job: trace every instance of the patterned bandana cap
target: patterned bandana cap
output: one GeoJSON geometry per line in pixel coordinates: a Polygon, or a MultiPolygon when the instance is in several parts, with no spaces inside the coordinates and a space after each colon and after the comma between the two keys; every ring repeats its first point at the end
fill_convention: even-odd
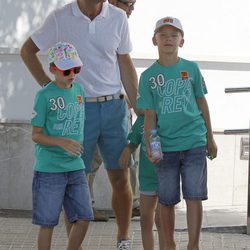
{"type": "Polygon", "coordinates": [[[53,63],[57,66],[56,67],[62,70],[66,70],[72,68],[82,66],[83,64],[79,56],[77,51],[73,45],[69,43],[63,42],[58,42],[52,47],[48,50],[48,59],[49,63],[53,63]]]}

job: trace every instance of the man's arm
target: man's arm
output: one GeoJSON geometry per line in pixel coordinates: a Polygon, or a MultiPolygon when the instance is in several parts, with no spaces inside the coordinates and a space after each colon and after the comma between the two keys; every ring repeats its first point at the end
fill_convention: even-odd
{"type": "Polygon", "coordinates": [[[38,83],[39,84],[42,86],[52,80],[50,80],[50,79],[44,70],[40,61],[37,55],[37,53],[39,50],[39,49],[29,36],[29,38],[24,42],[24,43],[21,48],[20,53],[22,59],[25,64],[30,72],[38,83]]]}
{"type": "Polygon", "coordinates": [[[131,143],[130,143],[126,145],[120,156],[119,161],[119,165],[121,168],[125,168],[129,167],[130,162],[131,158],[131,154],[137,149],[138,145],[135,145],[131,143]]]}
{"type": "Polygon", "coordinates": [[[128,97],[131,104],[134,110],[137,115],[142,115],[141,111],[140,110],[136,108],[136,102],[138,87],[138,80],[136,71],[131,58],[129,54],[119,55],[118,53],[118,61],[120,70],[121,80],[128,97]]]}
{"type": "Polygon", "coordinates": [[[208,105],[205,97],[201,97],[203,98],[196,98],[196,101],[199,108],[202,113],[203,118],[205,122],[205,125],[207,129],[207,147],[208,155],[214,158],[217,156],[217,146],[214,140],[212,128],[211,123],[210,115],[208,105]]]}

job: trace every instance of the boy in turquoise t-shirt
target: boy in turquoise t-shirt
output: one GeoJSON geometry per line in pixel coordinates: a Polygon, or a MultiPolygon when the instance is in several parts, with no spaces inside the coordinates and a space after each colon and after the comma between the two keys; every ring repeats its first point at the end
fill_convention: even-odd
{"type": "Polygon", "coordinates": [[[140,144],[139,163],[139,180],[140,202],[140,217],[141,231],[143,247],[145,249],[154,249],[154,245],[153,226],[155,221],[156,226],[158,230],[158,234],[160,249],[164,249],[163,246],[163,241],[160,226],[159,213],[157,205],[158,202],[157,191],[158,186],[157,181],[157,166],[151,162],[147,158],[145,141],[144,136],[144,116],[139,116],[133,125],[129,133],[128,138],[129,143],[124,149],[120,157],[119,162],[120,166],[124,168],[130,165],[131,154],[136,150],[140,144]]]}
{"type": "Polygon", "coordinates": [[[91,205],[91,200],[84,170],[84,164],[81,158],[83,148],[81,144],[83,140],[84,116],[84,92],[82,87],[78,83],[74,82],[75,75],[79,73],[82,67],[82,63],[74,46],[68,43],[60,42],[48,50],[51,74],[54,74],[55,80],[49,83],[36,94],[31,122],[32,126],[32,138],[35,143],[35,155],[34,172],[32,192],[33,192],[33,209],[32,220],[33,224],[40,225],[38,240],[38,249],[50,249],[53,229],[58,223],[59,218],[62,207],[63,207],[68,220],[72,224],[67,249],[79,249],[84,238],[88,227],[89,222],[93,217],[91,205]]]}
{"type": "Polygon", "coordinates": [[[158,178],[158,195],[159,199],[162,228],[167,249],[176,249],[174,238],[175,206],[180,200],[180,179],[182,183],[182,191],[187,207],[187,222],[189,237],[188,250],[195,250],[199,249],[199,238],[202,221],[202,200],[207,199],[207,172],[206,153],[213,159],[217,154],[217,147],[213,137],[208,106],[204,95],[206,94],[206,87],[199,69],[196,63],[178,57],[178,48],[183,46],[184,42],[184,34],[182,26],[178,18],[166,17],[159,20],[156,24],[153,39],[153,44],[158,47],[159,58],[155,63],[141,74],[139,86],[139,93],[137,103],[138,108],[145,109],[145,136],[148,158],[155,163],[160,161],[159,167],[157,172],[158,178]],[[153,161],[151,155],[149,141],[151,128],[157,128],[161,141],[163,156],[163,160],[153,161]]]}

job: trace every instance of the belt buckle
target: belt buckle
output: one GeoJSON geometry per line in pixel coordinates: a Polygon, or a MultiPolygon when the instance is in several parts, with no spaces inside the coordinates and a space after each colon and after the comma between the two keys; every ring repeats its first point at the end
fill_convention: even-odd
{"type": "Polygon", "coordinates": [[[97,102],[104,102],[105,100],[105,96],[100,96],[102,97],[97,97],[97,102]]]}

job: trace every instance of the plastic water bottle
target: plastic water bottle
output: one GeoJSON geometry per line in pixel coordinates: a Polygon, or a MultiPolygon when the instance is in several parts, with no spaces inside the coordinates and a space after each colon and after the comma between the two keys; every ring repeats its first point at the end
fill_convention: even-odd
{"type": "Polygon", "coordinates": [[[160,138],[157,134],[157,130],[155,129],[151,129],[150,134],[150,146],[152,158],[154,160],[158,160],[162,159],[162,152],[160,138]]]}

